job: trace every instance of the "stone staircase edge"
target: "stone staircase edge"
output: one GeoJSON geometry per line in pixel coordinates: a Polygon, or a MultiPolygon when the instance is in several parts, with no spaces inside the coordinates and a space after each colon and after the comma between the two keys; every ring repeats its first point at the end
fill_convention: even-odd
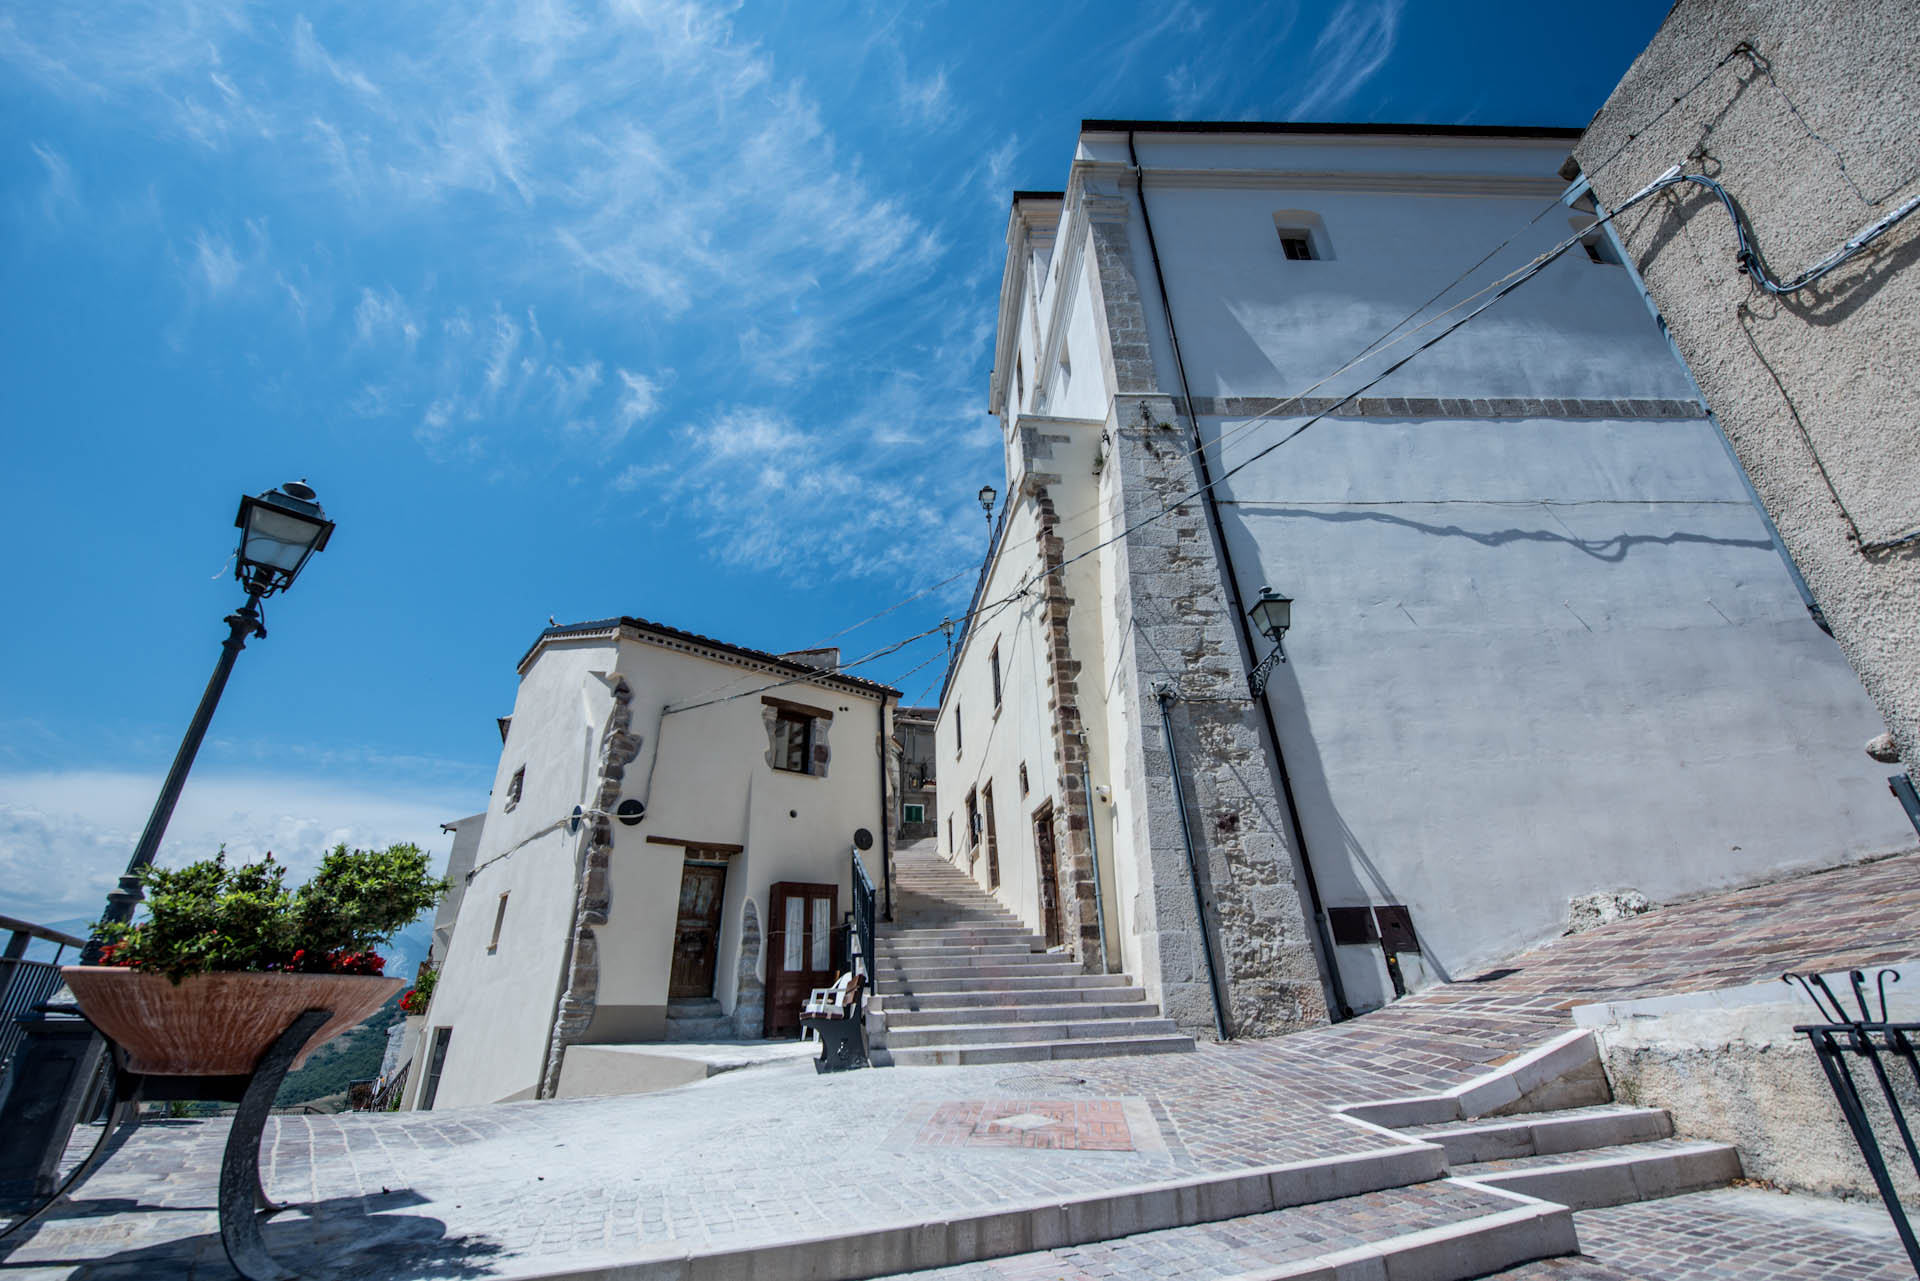
{"type": "Polygon", "coordinates": [[[665,1253],[629,1260],[500,1274],[503,1281],[738,1281],[847,1281],[1031,1253],[1286,1209],[1445,1178],[1444,1152],[1435,1144],[1404,1140],[1400,1146],[1205,1176],[1106,1190],[1066,1200],[1035,1201],[945,1220],[901,1222],[848,1233],[831,1233],[718,1251],[665,1253]]]}

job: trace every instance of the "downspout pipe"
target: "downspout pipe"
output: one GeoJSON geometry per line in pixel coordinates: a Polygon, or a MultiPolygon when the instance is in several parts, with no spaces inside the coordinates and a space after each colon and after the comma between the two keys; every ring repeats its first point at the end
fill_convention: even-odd
{"type": "Polygon", "coordinates": [[[896,801],[890,800],[888,794],[890,751],[890,738],[887,732],[887,700],[883,695],[878,704],[880,809],[879,833],[883,879],[883,903],[881,919],[892,922],[890,822],[896,801]]]}
{"type": "Polygon", "coordinates": [[[1194,845],[1170,711],[1172,693],[1165,684],[1156,689],[1170,765],[1171,780],[1175,796],[1203,953],[1205,959],[1218,1039],[1224,1042],[1232,1038],[1227,1016],[1227,1006],[1215,960],[1212,931],[1202,891],[1197,853],[1194,845]]]}
{"type": "MultiPolygon", "coordinates": [[[[1213,487],[1210,464],[1200,430],[1144,190],[1144,175],[1136,155],[1134,130],[1128,130],[1129,157],[1159,296],[1193,443],[1193,454],[1199,474],[1204,505],[1223,566],[1226,592],[1247,655],[1259,652],[1238,583],[1213,487]]],[[[1335,1023],[1353,1017],[1346,995],[1282,743],[1269,701],[1264,695],[1254,700],[1261,713],[1300,857],[1300,865],[1334,1007],[1330,1013],[1335,1023]]]]}
{"type": "Polygon", "coordinates": [[[1084,727],[1077,732],[1082,751],[1081,776],[1087,812],[1087,829],[1092,868],[1102,976],[1110,973],[1097,833],[1097,819],[1094,808],[1095,800],[1091,782],[1087,736],[1084,727]]]}

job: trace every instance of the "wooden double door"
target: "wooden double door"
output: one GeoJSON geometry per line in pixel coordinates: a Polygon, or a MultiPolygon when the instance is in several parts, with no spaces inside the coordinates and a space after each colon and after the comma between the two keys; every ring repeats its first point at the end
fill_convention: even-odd
{"type": "Polygon", "coordinates": [[[845,953],[838,934],[837,885],[780,881],[770,887],[766,1015],[766,1036],[798,1035],[801,1007],[814,988],[830,986],[845,953]]]}

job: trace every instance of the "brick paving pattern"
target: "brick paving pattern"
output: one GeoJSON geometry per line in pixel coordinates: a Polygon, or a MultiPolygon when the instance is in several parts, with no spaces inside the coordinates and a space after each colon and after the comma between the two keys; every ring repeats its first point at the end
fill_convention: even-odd
{"type": "MultiPolygon", "coordinates": [[[[1083,1060],[1042,1072],[1014,1065],[876,1070],[817,1078],[803,1062],[755,1068],[662,1094],[400,1114],[280,1117],[270,1125],[263,1170],[271,1194],[306,1207],[273,1220],[268,1241],[317,1277],[402,1278],[572,1265],[785,1240],[833,1225],[851,1229],[969,1214],[1000,1206],[1373,1149],[1390,1141],[1328,1115],[1330,1104],[1432,1092],[1461,1083],[1569,1026],[1572,1003],[1763,981],[1786,969],[1833,969],[1920,956],[1920,857],[1910,855],[1658,911],[1564,940],[1509,961],[1497,976],[1446,985],[1340,1026],[1269,1041],[1203,1045],[1193,1054],[1083,1060]],[[957,1100],[1007,1101],[1017,1116],[1043,1102],[1138,1099],[1160,1132],[1151,1148],[1132,1133],[1133,1151],[1044,1146],[883,1144],[878,1136],[957,1100]]],[[[7,1281],[85,1275],[93,1280],[224,1274],[212,1212],[223,1123],[163,1122],[142,1128],[79,1193],[78,1201],[5,1256],[7,1281]]]]}
{"type": "Polygon", "coordinates": [[[1375,1242],[1401,1234],[1447,1225],[1514,1209],[1514,1201],[1449,1181],[1436,1182],[1203,1225],[1145,1233],[1116,1240],[906,1274],[916,1281],[1103,1281],[1115,1277],[1177,1277],[1185,1281],[1213,1281],[1375,1242]]]}
{"type": "Polygon", "coordinates": [[[1583,1251],[1581,1258],[1533,1263],[1498,1274],[1498,1281],[1748,1281],[1909,1281],[1914,1276],[1887,1215],[1877,1204],[1841,1203],[1750,1188],[1732,1188],[1575,1214],[1575,1223],[1583,1251]]]}

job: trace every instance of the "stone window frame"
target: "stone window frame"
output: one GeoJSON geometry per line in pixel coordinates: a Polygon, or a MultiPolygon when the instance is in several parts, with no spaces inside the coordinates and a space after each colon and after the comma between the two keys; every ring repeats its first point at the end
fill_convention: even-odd
{"type": "Polygon", "coordinates": [[[834,714],[829,710],[774,697],[762,697],[762,724],[767,734],[767,747],[764,758],[770,768],[783,774],[819,778],[827,777],[831,754],[827,741],[834,714]],[[800,751],[801,768],[792,766],[791,742],[783,747],[780,728],[783,724],[804,726],[804,741],[800,751]]]}

